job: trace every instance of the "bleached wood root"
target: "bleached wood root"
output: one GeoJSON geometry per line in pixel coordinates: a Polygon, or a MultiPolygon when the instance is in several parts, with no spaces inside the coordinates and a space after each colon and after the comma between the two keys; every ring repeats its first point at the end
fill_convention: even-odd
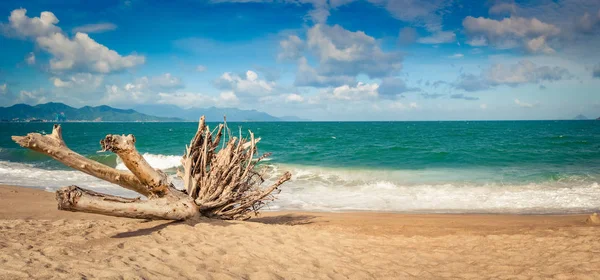
{"type": "Polygon", "coordinates": [[[132,172],[118,170],[82,156],[67,147],[62,137],[62,130],[60,125],[54,125],[52,134],[48,135],[42,135],[38,133],[30,133],[25,136],[12,136],[12,140],[21,146],[47,155],[64,164],[72,168],[106,181],[113,183],[125,188],[139,193],[145,196],[151,195],[148,189],[132,172]]]}
{"type": "Polygon", "coordinates": [[[92,213],[112,216],[143,219],[185,220],[199,215],[196,205],[191,200],[178,198],[177,196],[167,196],[146,200],[124,198],[95,192],[83,189],[76,186],[70,186],[59,189],[56,193],[56,198],[58,202],[58,209],[68,211],[92,213]]]}

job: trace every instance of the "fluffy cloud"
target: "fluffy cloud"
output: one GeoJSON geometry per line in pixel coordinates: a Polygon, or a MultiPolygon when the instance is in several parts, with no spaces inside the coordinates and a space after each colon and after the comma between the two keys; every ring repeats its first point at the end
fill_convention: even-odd
{"type": "Polygon", "coordinates": [[[40,17],[30,18],[26,16],[26,9],[17,9],[12,11],[9,17],[9,23],[7,24],[2,23],[1,26],[4,34],[8,36],[13,36],[25,39],[28,38],[34,38],[46,36],[56,33],[62,32],[60,28],[56,26],[59,21],[53,13],[46,11],[41,13],[40,17]]]}
{"type": "Polygon", "coordinates": [[[0,84],[0,93],[3,94],[7,93],[8,92],[8,88],[6,83],[2,84],[0,84]]]}
{"type": "Polygon", "coordinates": [[[184,86],[182,82],[179,78],[173,76],[169,73],[165,73],[165,74],[150,78],[150,86],[161,89],[161,90],[176,89],[183,88],[184,86]]]}
{"type": "Polygon", "coordinates": [[[292,94],[288,94],[286,97],[286,102],[291,103],[300,103],[304,102],[304,98],[300,95],[298,94],[294,94],[294,93],[292,94]]]}
{"type": "Polygon", "coordinates": [[[292,35],[287,37],[287,39],[280,41],[280,51],[278,55],[278,59],[283,60],[295,60],[301,57],[304,50],[305,44],[298,36],[292,35]]]}
{"type": "Polygon", "coordinates": [[[280,58],[297,58],[298,68],[295,82],[295,86],[338,86],[346,84],[353,84],[356,76],[360,74],[365,74],[372,78],[380,78],[390,76],[401,70],[402,66],[401,62],[402,56],[397,52],[384,52],[374,38],[367,35],[361,31],[351,32],[337,25],[333,26],[318,24],[308,30],[306,44],[296,37],[290,37],[286,40],[282,41],[281,46],[284,51],[280,54],[280,58]],[[315,69],[309,65],[306,57],[299,57],[304,45],[318,61],[318,65],[315,69]]]}
{"type": "Polygon", "coordinates": [[[104,99],[101,101],[107,104],[145,103],[155,100],[162,95],[169,94],[175,91],[184,87],[184,86],[180,79],[171,75],[169,72],[161,75],[152,77],[144,76],[122,86],[114,85],[106,85],[104,99]]]}
{"type": "Polygon", "coordinates": [[[531,53],[554,53],[553,49],[547,45],[547,40],[558,35],[561,32],[559,28],[551,24],[545,23],[535,18],[528,19],[514,16],[509,18],[505,18],[500,21],[481,17],[475,18],[468,15],[463,21],[463,25],[467,33],[471,39],[467,42],[474,46],[482,46],[488,44],[500,49],[506,49],[520,47],[531,53]]]}
{"type": "Polygon", "coordinates": [[[116,52],[98,43],[92,39],[85,33],[78,32],[73,38],[68,38],[56,24],[59,22],[52,12],[42,12],[40,17],[28,18],[25,9],[18,9],[11,12],[8,24],[2,24],[3,33],[9,36],[15,36],[21,38],[34,40],[39,47],[52,55],[50,62],[50,69],[57,71],[70,71],[104,73],[108,73],[125,69],[130,68],[145,62],[145,57],[136,55],[121,56],[116,52]]]}
{"type": "Polygon", "coordinates": [[[101,33],[114,30],[118,28],[117,27],[116,25],[112,23],[98,23],[96,24],[89,24],[77,27],[76,27],[72,29],[73,33],[101,33]]]}
{"type": "Polygon", "coordinates": [[[379,85],[374,83],[370,84],[360,82],[355,86],[344,85],[325,91],[325,96],[331,99],[350,101],[369,99],[377,98],[379,85]]]}
{"type": "Polygon", "coordinates": [[[222,75],[214,82],[215,86],[220,89],[234,92],[236,95],[257,96],[263,96],[275,93],[276,89],[276,84],[273,82],[269,82],[258,78],[258,74],[254,71],[248,70],[245,74],[245,76],[241,76],[233,73],[227,72],[222,75]]]}
{"type": "Polygon", "coordinates": [[[355,83],[355,78],[351,76],[343,75],[321,75],[313,68],[308,64],[307,60],[304,57],[298,60],[298,71],[297,69],[294,85],[297,86],[325,87],[330,86],[337,86],[345,84],[351,84],[355,83]]]}
{"type": "Polygon", "coordinates": [[[560,67],[539,66],[528,60],[522,60],[517,63],[512,65],[496,64],[485,70],[478,76],[470,74],[462,74],[454,85],[456,88],[468,91],[476,91],[488,89],[491,87],[500,85],[517,86],[522,84],[537,83],[544,81],[556,81],[571,78],[571,74],[567,69],[560,67]]]}

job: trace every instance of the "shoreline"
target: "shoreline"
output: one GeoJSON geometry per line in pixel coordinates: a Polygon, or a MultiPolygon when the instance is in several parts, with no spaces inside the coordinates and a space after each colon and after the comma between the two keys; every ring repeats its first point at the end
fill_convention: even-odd
{"type": "MultiPolygon", "coordinates": [[[[489,210],[489,211],[458,209],[424,209],[408,211],[364,210],[359,209],[337,210],[324,210],[302,209],[269,209],[268,205],[259,211],[262,213],[296,213],[335,214],[354,213],[377,214],[417,215],[487,215],[494,216],[498,215],[515,216],[554,216],[577,215],[589,215],[593,213],[600,213],[600,208],[575,208],[572,210],[563,211],[557,210],[538,210],[534,208],[504,209],[500,211],[489,210]]],[[[56,191],[46,189],[38,186],[18,185],[0,183],[0,187],[21,188],[44,192],[52,194],[56,191]]],[[[132,192],[136,196],[125,196],[134,198],[140,195],[132,192]]]]}
{"type": "Polygon", "coordinates": [[[421,279],[441,278],[481,279],[483,275],[490,278],[528,279],[533,278],[600,279],[600,243],[597,236],[600,226],[585,223],[588,215],[443,214],[404,214],[381,212],[345,212],[341,213],[296,211],[267,212],[246,222],[213,220],[201,218],[181,222],[165,221],[147,221],[57,210],[53,193],[33,188],[0,185],[0,236],[0,279],[63,278],[99,278],[154,279],[158,278],[191,279],[421,279]]]}

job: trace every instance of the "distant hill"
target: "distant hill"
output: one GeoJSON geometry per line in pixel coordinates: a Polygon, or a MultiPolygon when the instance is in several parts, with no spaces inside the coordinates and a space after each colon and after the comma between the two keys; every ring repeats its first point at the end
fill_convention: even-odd
{"type": "Polygon", "coordinates": [[[175,117],[190,121],[197,121],[200,116],[204,115],[207,122],[216,122],[223,121],[223,116],[227,116],[227,121],[237,122],[242,121],[277,122],[284,121],[301,121],[302,119],[295,117],[285,117],[279,118],[260,111],[252,110],[245,110],[234,108],[219,108],[215,107],[203,108],[197,108],[183,109],[174,105],[169,105],[155,104],[153,105],[139,105],[133,108],[136,110],[143,113],[164,117],[175,117]]]}
{"type": "Polygon", "coordinates": [[[577,115],[574,119],[575,120],[589,120],[585,115],[579,114],[581,115],[577,115]]]}
{"type": "Polygon", "coordinates": [[[18,104],[8,107],[0,107],[0,120],[10,121],[15,120],[25,121],[26,120],[40,120],[63,121],[121,121],[125,122],[146,121],[182,121],[181,119],[175,118],[160,117],[144,114],[131,109],[127,110],[114,108],[105,105],[93,107],[87,106],[80,108],[75,108],[62,103],[57,103],[51,102],[49,103],[32,106],[24,104],[18,104]]]}

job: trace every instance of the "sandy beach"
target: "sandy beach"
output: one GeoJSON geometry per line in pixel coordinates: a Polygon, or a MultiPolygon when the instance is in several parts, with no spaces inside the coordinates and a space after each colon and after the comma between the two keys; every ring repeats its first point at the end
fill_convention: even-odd
{"type": "Polygon", "coordinates": [[[598,234],[600,227],[586,223],[587,215],[452,215],[369,213],[266,212],[258,218],[245,222],[199,219],[183,222],[133,220],[57,210],[53,193],[22,187],[0,186],[0,279],[320,279],[549,279],[600,279],[600,245],[598,234]]]}

